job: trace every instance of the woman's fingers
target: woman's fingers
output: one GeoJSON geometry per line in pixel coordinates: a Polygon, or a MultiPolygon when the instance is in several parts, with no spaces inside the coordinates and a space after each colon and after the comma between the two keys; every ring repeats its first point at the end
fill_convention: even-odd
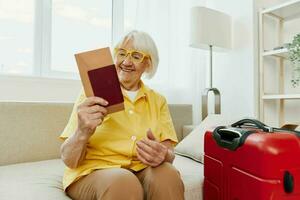
{"type": "Polygon", "coordinates": [[[151,155],[152,153],[153,155],[153,150],[149,145],[145,143],[141,140],[136,143],[138,147],[146,152],[151,155]]]}
{"type": "Polygon", "coordinates": [[[167,154],[168,148],[166,147],[162,144],[156,141],[151,140],[147,139],[142,139],[136,143],[137,145],[137,151],[143,159],[152,164],[152,166],[157,166],[163,162],[164,162],[165,159],[167,154]]]}
{"type": "Polygon", "coordinates": [[[139,153],[138,151],[137,153],[137,158],[143,163],[147,165],[152,166],[152,164],[150,163],[142,157],[139,153]]]}
{"type": "Polygon", "coordinates": [[[99,107],[101,106],[97,105],[93,105],[95,106],[88,107],[86,108],[86,112],[90,114],[99,112],[99,107]]]}
{"type": "Polygon", "coordinates": [[[102,98],[98,97],[88,97],[86,100],[77,107],[78,125],[78,129],[80,129],[82,133],[83,132],[89,135],[92,135],[97,127],[98,126],[103,122],[103,118],[107,115],[107,110],[104,106],[108,105],[108,102],[102,98]]]}
{"type": "Polygon", "coordinates": [[[150,127],[147,131],[147,135],[148,139],[155,141],[156,139],[150,127]]]}
{"type": "Polygon", "coordinates": [[[108,103],[105,99],[98,97],[89,97],[80,105],[83,106],[92,106],[96,104],[104,106],[107,106],[108,104],[108,103]]]}
{"type": "Polygon", "coordinates": [[[161,149],[161,145],[163,145],[159,143],[159,142],[147,139],[144,139],[140,140],[141,142],[147,145],[157,152],[159,152],[161,149]]]}
{"type": "Polygon", "coordinates": [[[90,120],[92,120],[103,119],[104,117],[104,115],[100,112],[96,112],[98,113],[89,114],[89,116],[88,116],[90,120]]]}
{"type": "Polygon", "coordinates": [[[155,166],[156,165],[155,161],[152,157],[152,156],[148,154],[144,151],[141,149],[137,147],[137,156],[139,160],[143,162],[143,163],[151,166],[155,166]]]}
{"type": "Polygon", "coordinates": [[[137,146],[137,150],[142,157],[149,162],[153,162],[154,159],[152,155],[150,154],[149,154],[142,149],[138,147],[137,146]]]}
{"type": "Polygon", "coordinates": [[[94,105],[90,107],[87,107],[86,109],[87,113],[91,113],[89,114],[100,112],[104,115],[108,114],[107,113],[107,109],[99,105],[94,105]]]}

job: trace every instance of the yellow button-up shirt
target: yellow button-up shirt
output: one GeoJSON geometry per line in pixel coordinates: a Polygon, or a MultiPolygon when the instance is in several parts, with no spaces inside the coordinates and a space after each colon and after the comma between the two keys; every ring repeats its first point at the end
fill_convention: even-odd
{"type": "MultiPolygon", "coordinates": [[[[82,163],[77,168],[73,169],[66,167],[63,179],[63,186],[65,190],[69,185],[83,176],[89,174],[93,171],[98,169],[113,168],[119,167],[138,171],[148,167],[137,159],[136,148],[136,142],[141,139],[146,137],[146,132],[150,127],[155,137],[160,141],[171,140],[174,145],[178,142],[174,127],[170,115],[167,103],[165,98],[153,90],[147,87],[141,81],[141,87],[134,101],[131,101],[127,94],[123,91],[125,110],[107,115],[104,119],[101,125],[97,127],[94,133],[90,138],[87,144],[86,156],[82,163]]],[[[65,139],[76,132],[77,126],[77,106],[86,99],[84,92],[82,91],[75,103],[69,121],[60,137],[60,138],[65,139]]]]}

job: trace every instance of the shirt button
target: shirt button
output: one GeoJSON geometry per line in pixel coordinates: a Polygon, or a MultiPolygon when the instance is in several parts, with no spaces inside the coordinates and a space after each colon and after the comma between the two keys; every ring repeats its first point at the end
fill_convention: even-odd
{"type": "Polygon", "coordinates": [[[131,140],[135,141],[136,140],[136,136],[132,135],[134,136],[131,136],[131,140]]]}
{"type": "Polygon", "coordinates": [[[133,114],[135,112],[133,110],[129,110],[129,114],[133,114]]]}

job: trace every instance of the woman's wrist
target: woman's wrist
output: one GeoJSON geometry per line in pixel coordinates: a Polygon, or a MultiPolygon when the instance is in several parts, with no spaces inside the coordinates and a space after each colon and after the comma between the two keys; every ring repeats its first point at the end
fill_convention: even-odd
{"type": "Polygon", "coordinates": [[[168,149],[166,155],[164,162],[168,162],[172,163],[175,157],[174,151],[172,149],[168,149]]]}
{"type": "Polygon", "coordinates": [[[74,135],[77,141],[85,143],[87,143],[88,139],[89,141],[90,136],[79,129],[77,129],[74,135]]]}

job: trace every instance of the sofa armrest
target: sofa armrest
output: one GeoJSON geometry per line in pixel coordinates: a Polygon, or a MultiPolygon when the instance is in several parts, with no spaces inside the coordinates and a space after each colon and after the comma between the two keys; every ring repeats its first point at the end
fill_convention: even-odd
{"type": "Polygon", "coordinates": [[[193,131],[193,129],[197,126],[195,125],[184,125],[183,128],[183,138],[185,138],[189,133],[193,131]]]}

